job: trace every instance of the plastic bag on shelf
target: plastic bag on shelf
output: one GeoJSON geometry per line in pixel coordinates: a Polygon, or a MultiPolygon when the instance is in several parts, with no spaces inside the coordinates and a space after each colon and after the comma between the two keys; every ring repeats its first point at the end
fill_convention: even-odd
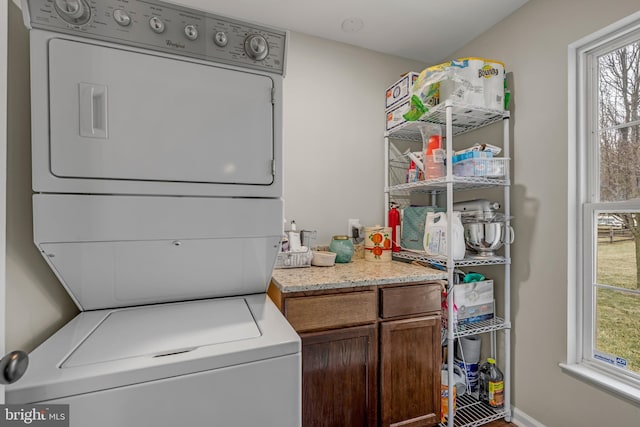
{"type": "Polygon", "coordinates": [[[481,58],[469,57],[471,58],[461,58],[426,68],[419,75],[413,87],[409,111],[402,116],[408,121],[417,121],[434,106],[446,100],[464,104],[468,104],[490,109],[499,110],[504,110],[504,83],[505,77],[504,66],[502,62],[481,58]]]}

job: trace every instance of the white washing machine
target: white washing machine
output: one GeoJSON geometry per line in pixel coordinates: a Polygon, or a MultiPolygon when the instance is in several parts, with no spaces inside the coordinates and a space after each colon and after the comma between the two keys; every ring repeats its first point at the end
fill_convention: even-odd
{"type": "Polygon", "coordinates": [[[285,67],[286,32],[157,1],[117,0],[24,0],[23,13],[30,31],[34,240],[40,252],[82,312],[31,353],[29,367],[23,378],[6,389],[7,404],[70,404],[70,426],[234,426],[299,427],[301,423],[301,347],[299,337],[265,294],[278,250],[283,223],[282,184],[282,84],[285,67]]]}

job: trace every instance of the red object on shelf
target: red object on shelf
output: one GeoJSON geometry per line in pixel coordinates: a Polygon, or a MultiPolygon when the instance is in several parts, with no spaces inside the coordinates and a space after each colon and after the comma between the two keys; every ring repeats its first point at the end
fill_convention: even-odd
{"type": "Polygon", "coordinates": [[[445,171],[443,159],[442,144],[442,140],[440,135],[431,135],[428,140],[428,143],[424,161],[425,179],[430,179],[439,178],[445,175],[445,171]]]}
{"type": "Polygon", "coordinates": [[[391,208],[388,214],[388,224],[392,231],[392,252],[400,252],[401,250],[399,239],[400,234],[400,213],[395,203],[391,203],[391,208]]]}
{"type": "Polygon", "coordinates": [[[432,155],[434,150],[443,148],[441,146],[441,139],[440,135],[433,135],[429,137],[428,142],[426,155],[432,155]]]}
{"type": "Polygon", "coordinates": [[[409,168],[407,171],[406,182],[409,183],[417,181],[418,176],[417,173],[417,169],[415,164],[413,160],[412,162],[411,160],[409,168]]]}

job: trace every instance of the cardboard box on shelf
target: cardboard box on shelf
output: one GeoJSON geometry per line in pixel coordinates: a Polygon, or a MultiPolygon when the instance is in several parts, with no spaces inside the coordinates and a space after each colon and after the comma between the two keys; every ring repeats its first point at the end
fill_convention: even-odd
{"type": "Polygon", "coordinates": [[[386,131],[389,131],[397,127],[406,122],[406,120],[403,116],[409,109],[409,105],[410,103],[408,99],[407,101],[386,112],[386,131]]]}
{"type": "MultiPolygon", "coordinates": [[[[491,319],[494,317],[494,309],[493,280],[483,280],[485,281],[456,284],[453,289],[454,311],[454,317],[458,325],[468,324],[491,319]]],[[[444,318],[448,317],[446,308],[444,311],[444,318]]]]}
{"type": "Polygon", "coordinates": [[[418,77],[419,73],[415,72],[408,72],[386,90],[386,98],[385,111],[388,111],[395,106],[409,100],[413,89],[413,85],[418,77]]]}

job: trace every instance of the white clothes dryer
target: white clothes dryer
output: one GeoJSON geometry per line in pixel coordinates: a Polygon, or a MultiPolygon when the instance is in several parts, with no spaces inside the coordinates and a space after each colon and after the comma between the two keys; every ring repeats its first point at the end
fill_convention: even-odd
{"type": "Polygon", "coordinates": [[[232,426],[300,427],[301,421],[301,340],[265,293],[279,247],[283,224],[282,181],[282,94],[287,32],[153,0],[23,0],[24,23],[30,28],[34,240],[42,255],[82,312],[30,354],[30,366],[22,379],[7,388],[7,404],[69,404],[71,427],[232,426]]]}

